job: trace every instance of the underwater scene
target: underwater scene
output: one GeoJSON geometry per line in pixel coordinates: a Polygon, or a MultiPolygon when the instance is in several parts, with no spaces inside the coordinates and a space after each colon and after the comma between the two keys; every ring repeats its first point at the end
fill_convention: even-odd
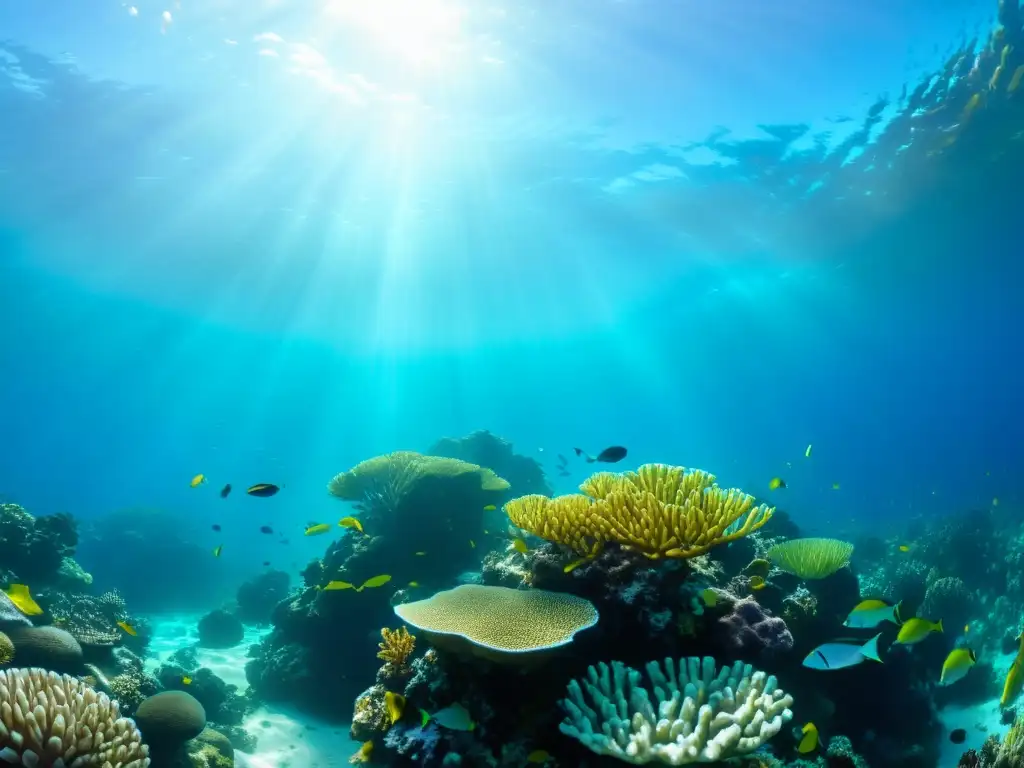
{"type": "Polygon", "coordinates": [[[834,0],[53,0],[0,2],[0,764],[33,768],[530,768],[705,765],[735,768],[1024,768],[1024,196],[1024,16],[1018,0],[834,0]]]}

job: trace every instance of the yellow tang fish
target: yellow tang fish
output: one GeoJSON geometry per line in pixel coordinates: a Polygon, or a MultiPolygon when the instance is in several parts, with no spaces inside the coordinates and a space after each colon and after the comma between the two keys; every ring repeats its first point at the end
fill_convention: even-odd
{"type": "Polygon", "coordinates": [[[355,585],[346,581],[336,580],[328,581],[328,584],[323,587],[323,590],[328,591],[333,591],[347,589],[356,589],[355,585]]]}
{"type": "Polygon", "coordinates": [[[393,725],[400,720],[404,712],[406,701],[405,697],[399,694],[389,691],[385,692],[385,702],[388,715],[391,724],[393,725]]]}
{"type": "Polygon", "coordinates": [[[933,622],[927,619],[916,617],[907,620],[902,626],[894,643],[899,644],[910,645],[915,644],[923,640],[932,632],[943,632],[942,621],[933,622]]]}
{"type": "Polygon", "coordinates": [[[524,539],[516,537],[512,543],[514,549],[518,552],[524,554],[528,553],[529,549],[527,544],[524,539]]]}
{"type": "Polygon", "coordinates": [[[759,590],[764,589],[767,583],[763,577],[756,575],[750,577],[749,584],[750,582],[750,587],[754,590],[759,590]]]}
{"type": "Polygon", "coordinates": [[[482,508],[486,511],[492,511],[496,510],[496,505],[492,504],[487,505],[482,508]]]}
{"type": "Polygon", "coordinates": [[[373,741],[367,741],[362,744],[357,752],[349,758],[349,762],[354,764],[365,763],[370,761],[373,749],[373,741]]]}
{"type": "Polygon", "coordinates": [[[701,593],[704,604],[708,607],[716,607],[718,596],[714,589],[708,588],[701,593]]]}
{"type": "Polygon", "coordinates": [[[966,676],[977,660],[974,651],[968,648],[955,648],[948,655],[941,669],[939,685],[944,686],[951,685],[966,676]]]}
{"type": "Polygon", "coordinates": [[[809,722],[803,726],[802,731],[803,735],[798,745],[798,752],[805,754],[812,752],[818,747],[818,731],[813,722],[809,722]]]}
{"type": "Polygon", "coordinates": [[[527,762],[533,764],[539,764],[544,763],[551,759],[551,755],[545,750],[534,750],[527,755],[527,762]]]}
{"type": "MultiPolygon", "coordinates": [[[[338,526],[345,528],[353,528],[357,530],[361,533],[364,533],[363,527],[358,518],[351,516],[346,516],[338,521],[338,526]]],[[[308,532],[307,530],[307,535],[311,535],[308,532]]]]}
{"type": "Polygon", "coordinates": [[[1005,679],[1003,690],[999,704],[1000,708],[1004,708],[1008,706],[1012,703],[1019,693],[1024,679],[1024,674],[1022,674],[1022,665],[1024,665],[1024,632],[1016,638],[1019,644],[1017,655],[1009,670],[1005,679]]]}
{"type": "Polygon", "coordinates": [[[390,581],[392,577],[389,575],[383,574],[381,575],[375,576],[368,579],[359,587],[357,591],[367,588],[373,588],[382,586],[390,581]]]}
{"type": "Polygon", "coordinates": [[[202,484],[204,484],[207,482],[206,478],[204,474],[198,474],[194,476],[190,482],[190,487],[195,488],[202,484]]]}
{"type": "Polygon", "coordinates": [[[219,558],[221,555],[223,547],[224,546],[220,545],[216,547],[215,547],[212,552],[215,558],[219,558]]]}
{"type": "Polygon", "coordinates": [[[903,544],[898,547],[899,551],[905,553],[909,552],[911,548],[909,545],[903,544]]]}
{"type": "Polygon", "coordinates": [[[588,558],[582,558],[571,561],[563,567],[563,573],[570,573],[578,567],[586,562],[587,562],[588,558]]]}
{"type": "Polygon", "coordinates": [[[6,591],[6,595],[10,598],[11,602],[24,614],[30,616],[43,614],[42,609],[31,596],[30,591],[28,586],[21,584],[11,584],[6,591]]]}
{"type": "Polygon", "coordinates": [[[186,675],[182,676],[181,680],[184,685],[190,685],[192,682],[192,678],[186,675]]]}
{"type": "Polygon", "coordinates": [[[117,626],[129,635],[134,637],[138,634],[134,627],[126,622],[122,621],[121,622],[117,622],[117,626]]]}
{"type": "Polygon", "coordinates": [[[307,527],[304,532],[305,536],[319,535],[327,532],[331,530],[331,526],[325,523],[314,524],[307,527]]]}
{"type": "Polygon", "coordinates": [[[769,482],[769,489],[772,490],[784,489],[787,487],[785,482],[782,478],[778,477],[773,477],[769,482]]]}

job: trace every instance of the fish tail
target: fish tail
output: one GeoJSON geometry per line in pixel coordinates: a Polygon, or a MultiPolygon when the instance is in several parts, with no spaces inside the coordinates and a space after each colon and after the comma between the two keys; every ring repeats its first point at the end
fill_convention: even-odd
{"type": "Polygon", "coordinates": [[[943,628],[942,621],[940,618],[936,624],[936,628],[938,632],[942,633],[944,631],[943,628]]]}
{"type": "Polygon", "coordinates": [[[430,715],[424,710],[420,708],[421,722],[421,728],[426,727],[430,720],[430,715]]]}
{"type": "Polygon", "coordinates": [[[583,455],[583,451],[582,450],[578,448],[574,448],[573,450],[577,456],[581,456],[583,455]]]}
{"type": "Polygon", "coordinates": [[[894,607],[893,612],[894,619],[896,624],[899,625],[903,623],[903,621],[900,615],[900,609],[903,601],[899,601],[894,607]]]}
{"type": "Polygon", "coordinates": [[[879,639],[881,638],[881,633],[879,633],[864,644],[860,649],[860,653],[866,658],[882,663],[882,659],[880,657],[878,646],[879,639]]]}

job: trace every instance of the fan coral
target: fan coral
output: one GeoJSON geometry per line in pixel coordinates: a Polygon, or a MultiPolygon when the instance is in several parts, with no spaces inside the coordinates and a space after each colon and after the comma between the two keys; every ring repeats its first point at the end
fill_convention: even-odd
{"type": "Polygon", "coordinates": [[[714,762],[751,753],[779,732],[792,717],[792,698],[777,687],[777,679],[740,662],[717,671],[714,658],[691,658],[649,663],[645,666],[652,690],[644,686],[641,672],[617,662],[590,667],[586,679],[570,681],[567,698],[562,703],[568,715],[559,728],[597,754],[609,755],[631,764],[644,764],[657,761],[671,765],[714,762]],[[651,691],[657,700],[657,709],[651,702],[651,691]]]}
{"type": "Polygon", "coordinates": [[[563,646],[572,641],[576,633],[596,625],[598,612],[589,601],[573,595],[539,590],[517,590],[498,586],[462,585],[453,589],[441,592],[427,599],[395,606],[394,611],[404,621],[423,632],[435,645],[469,653],[500,661],[525,661],[524,657],[563,646]]]}
{"type": "Polygon", "coordinates": [[[771,548],[767,554],[769,560],[780,569],[803,579],[824,579],[848,565],[854,548],[852,544],[841,540],[825,538],[801,538],[783,542],[771,548]]]}
{"type": "Polygon", "coordinates": [[[76,678],[36,669],[12,669],[0,671],[0,707],[4,711],[0,728],[0,759],[6,763],[40,767],[68,765],[111,768],[146,768],[150,763],[147,749],[133,721],[121,717],[118,706],[105,695],[89,688],[76,678]]]}
{"type": "Polygon", "coordinates": [[[415,646],[415,636],[409,633],[405,626],[393,631],[387,628],[381,628],[382,641],[379,645],[380,650],[377,655],[378,658],[395,667],[400,668],[405,666],[409,656],[413,653],[415,646]]]}
{"type": "Polygon", "coordinates": [[[579,487],[583,494],[564,496],[553,499],[532,495],[510,501],[504,508],[514,524],[546,540],[566,545],[584,557],[594,557],[606,544],[614,542],[652,557],[691,558],[705,553],[715,546],[739,539],[760,528],[771,518],[775,510],[764,505],[756,505],[753,497],[737,489],[723,489],[717,486],[715,476],[703,471],[658,464],[646,464],[636,471],[618,474],[603,472],[591,476],[579,487]]]}

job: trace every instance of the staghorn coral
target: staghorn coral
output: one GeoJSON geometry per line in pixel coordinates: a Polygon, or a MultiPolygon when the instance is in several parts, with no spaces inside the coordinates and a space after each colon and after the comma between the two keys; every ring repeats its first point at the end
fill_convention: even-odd
{"type": "Polygon", "coordinates": [[[36,669],[0,670],[0,708],[3,714],[0,729],[0,757],[5,763],[46,768],[73,764],[77,768],[92,766],[107,768],[146,768],[150,764],[148,749],[133,721],[120,716],[119,707],[105,695],[89,688],[76,678],[36,669]]]}
{"type": "Polygon", "coordinates": [[[517,590],[504,587],[465,584],[436,594],[427,599],[395,606],[394,611],[401,619],[422,632],[437,646],[505,662],[527,661],[528,657],[563,646],[571,642],[577,633],[595,625],[598,619],[597,611],[589,601],[573,595],[539,590],[517,590]]]}
{"type": "Polygon", "coordinates": [[[841,540],[825,538],[801,538],[787,541],[772,547],[767,554],[768,559],[777,567],[786,572],[804,579],[824,579],[848,565],[854,548],[852,544],[841,540]]]}
{"type": "Polygon", "coordinates": [[[535,495],[514,499],[506,504],[505,511],[515,525],[541,538],[567,546],[583,557],[595,557],[609,542],[636,550],[651,558],[691,558],[708,552],[711,548],[744,537],[764,525],[775,511],[765,505],[755,505],[755,498],[736,489],[723,489],[716,485],[715,476],[703,471],[658,464],[646,464],[636,471],[618,474],[603,472],[591,476],[580,487],[581,493],[549,499],[535,495]]]}
{"type": "Polygon", "coordinates": [[[632,764],[659,762],[671,765],[714,762],[751,753],[779,732],[792,717],[792,698],[777,687],[776,679],[739,662],[716,671],[715,659],[691,657],[677,661],[651,662],[645,665],[651,688],[644,685],[641,672],[617,662],[590,667],[586,679],[569,682],[567,699],[561,702],[568,715],[559,728],[597,754],[608,755],[632,764]],[[657,703],[651,702],[652,691],[657,703]]]}
{"type": "Polygon", "coordinates": [[[415,636],[409,633],[404,626],[396,630],[385,628],[381,629],[382,642],[379,643],[379,650],[377,657],[396,668],[404,668],[409,657],[415,649],[415,636]]]}

